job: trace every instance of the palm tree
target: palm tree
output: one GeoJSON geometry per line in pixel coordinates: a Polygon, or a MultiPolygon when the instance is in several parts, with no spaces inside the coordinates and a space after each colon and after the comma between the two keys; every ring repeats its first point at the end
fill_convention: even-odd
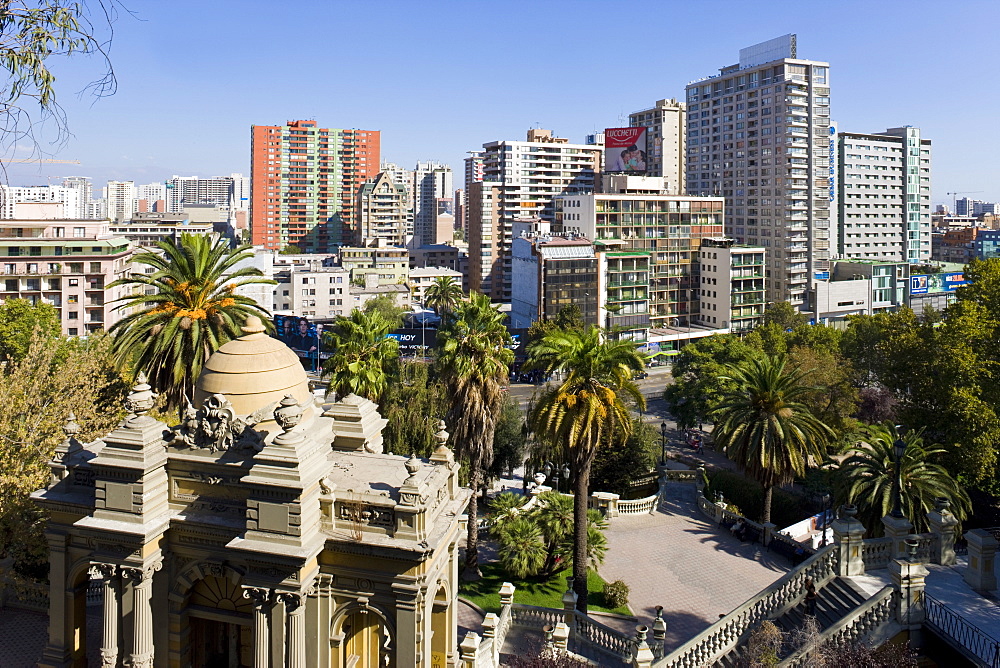
{"type": "Polygon", "coordinates": [[[714,412],[715,424],[713,435],[715,441],[743,472],[757,480],[764,489],[763,523],[770,522],[772,488],[793,482],[795,476],[804,476],[810,455],[817,464],[824,459],[825,444],[834,437],[833,431],[813,414],[803,400],[814,389],[803,382],[807,372],[797,369],[786,369],[787,361],[784,356],[765,356],[734,365],[727,365],[720,379],[734,381],[734,386],[724,394],[714,412]]]}
{"type": "Polygon", "coordinates": [[[340,316],[331,329],[324,333],[326,343],[333,351],[331,357],[323,364],[322,377],[330,376],[329,389],[341,397],[353,393],[378,403],[386,391],[390,372],[398,362],[398,340],[388,336],[394,325],[380,310],[363,311],[355,307],[349,317],[340,316]]]}
{"type": "MultiPolygon", "coordinates": [[[[848,457],[838,466],[848,501],[857,505],[862,520],[871,533],[876,534],[882,530],[881,518],[890,513],[893,503],[895,470],[894,443],[900,436],[895,426],[890,423],[863,427],[864,440],[848,449],[848,457]]],[[[933,509],[939,498],[948,499],[951,510],[958,520],[964,520],[972,505],[966,492],[936,460],[947,452],[941,445],[924,445],[922,430],[908,432],[902,437],[906,447],[900,462],[900,508],[918,533],[927,531],[926,513],[933,509]]]]}
{"type": "Polygon", "coordinates": [[[124,286],[135,288],[131,294],[120,299],[116,309],[128,313],[108,330],[113,336],[112,353],[118,366],[144,372],[155,391],[165,397],[170,408],[181,408],[193,395],[194,385],[207,358],[229,340],[242,335],[240,328],[249,316],[257,316],[271,327],[269,313],[253,299],[236,291],[242,286],[256,284],[276,284],[257,268],[238,264],[253,257],[252,246],[245,244],[233,249],[226,240],[216,235],[182,234],[179,241],[163,239],[150,250],[136,254],[131,260],[135,265],[153,268],[152,274],[135,273],[111,283],[108,287],[124,286]]]}
{"type": "Polygon", "coordinates": [[[504,324],[504,315],[484,294],[472,293],[468,301],[461,302],[442,324],[438,334],[438,369],[449,395],[450,405],[446,418],[453,427],[453,437],[458,456],[467,460],[469,468],[469,485],[473,492],[468,509],[468,535],[464,577],[471,580],[481,577],[478,561],[478,498],[484,472],[492,462],[492,447],[495,429],[503,407],[510,364],[513,360],[513,352],[508,346],[513,342],[504,324]]]}
{"type": "Polygon", "coordinates": [[[450,276],[442,276],[435,279],[432,284],[428,286],[424,294],[424,305],[432,309],[440,316],[450,313],[463,297],[462,287],[450,276]]]}
{"type": "Polygon", "coordinates": [[[532,431],[562,450],[573,471],[574,511],[573,572],[579,610],[587,611],[588,522],[587,515],[590,469],[599,446],[627,440],[632,428],[628,409],[621,397],[626,394],[642,409],[645,405],[644,399],[631,378],[644,367],[642,357],[631,341],[608,341],[599,327],[589,327],[585,329],[557,330],[548,333],[530,345],[528,368],[541,369],[548,373],[559,370],[568,372],[563,383],[543,394],[529,416],[532,431]]]}

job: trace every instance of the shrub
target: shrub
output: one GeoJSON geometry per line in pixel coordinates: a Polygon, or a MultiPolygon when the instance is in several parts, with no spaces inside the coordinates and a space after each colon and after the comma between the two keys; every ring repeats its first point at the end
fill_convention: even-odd
{"type": "MultiPolygon", "coordinates": [[[[720,470],[711,475],[709,484],[705,490],[705,497],[714,502],[719,491],[723,492],[726,503],[740,508],[744,516],[752,520],[759,520],[763,509],[763,489],[757,482],[747,478],[737,472],[720,470]]],[[[800,521],[811,514],[812,505],[801,497],[775,487],[772,497],[772,522],[780,529],[800,521]]]]}
{"type": "Polygon", "coordinates": [[[603,594],[605,601],[605,607],[614,608],[625,607],[628,603],[630,590],[627,584],[621,580],[617,580],[612,582],[606,582],[603,587],[603,594]]]}

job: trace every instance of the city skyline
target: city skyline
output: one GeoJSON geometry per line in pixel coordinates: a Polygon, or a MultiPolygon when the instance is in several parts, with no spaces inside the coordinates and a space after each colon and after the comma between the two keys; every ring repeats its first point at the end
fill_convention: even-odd
{"type": "Polygon", "coordinates": [[[97,74],[94,62],[81,59],[56,63],[57,85],[73,137],[59,150],[43,145],[55,158],[81,160],[81,165],[9,165],[7,179],[13,185],[46,184],[48,176],[89,175],[99,187],[107,180],[163,181],[173,175],[250,174],[250,126],[313,118],[323,127],[380,129],[383,139],[382,159],[411,169],[418,161],[437,160],[458,171],[467,152],[499,138],[517,140],[529,127],[542,127],[577,144],[595,130],[628,124],[628,114],[668,97],[682,100],[687,83],[714,74],[742,48],[789,32],[797,33],[800,57],[832,63],[832,118],[841,131],[866,133],[912,124],[935,143],[932,203],[952,203],[954,190],[988,201],[1000,200],[1000,171],[990,159],[1000,148],[1000,135],[984,132],[996,93],[984,86],[995,62],[981,48],[1000,10],[986,2],[957,3],[944,8],[930,2],[879,4],[880,14],[892,16],[892,23],[857,20],[871,6],[847,1],[808,17],[793,3],[768,3],[771,20],[759,21],[758,11],[737,3],[689,6],[678,3],[632,3],[622,14],[633,26],[663,20],[662,41],[650,42],[622,27],[622,40],[601,40],[612,51],[599,58],[583,57],[578,35],[601,25],[609,9],[599,2],[515,4],[502,16],[463,11],[458,3],[440,3],[427,11],[392,1],[379,5],[306,3],[310,21],[268,12],[243,11],[247,3],[172,3],[169,7],[143,1],[128,5],[138,18],[124,16],[117,22],[111,54],[120,85],[115,96],[95,101],[74,94],[97,74]],[[419,76],[404,73],[400,63],[418,61],[422,49],[428,62],[434,54],[451,53],[438,70],[423,67],[419,76]],[[245,37],[266,34],[277,53],[295,35],[294,70],[284,56],[269,57],[259,40],[245,37]],[[338,60],[354,78],[350,95],[342,95],[328,65],[338,60]],[[321,36],[326,25],[356,26],[339,32],[335,50],[321,36]],[[199,22],[186,21],[185,4],[198,11],[199,22]],[[949,33],[948,26],[963,27],[959,37],[949,33]]]}

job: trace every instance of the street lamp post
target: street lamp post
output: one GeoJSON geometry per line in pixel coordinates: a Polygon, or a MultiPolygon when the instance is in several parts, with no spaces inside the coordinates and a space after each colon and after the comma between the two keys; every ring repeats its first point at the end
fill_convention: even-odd
{"type": "MultiPolygon", "coordinates": [[[[907,445],[902,437],[898,437],[893,443],[894,465],[893,496],[893,508],[890,514],[893,518],[899,519],[904,517],[901,508],[901,461],[905,453],[907,445]]],[[[901,428],[901,426],[897,426],[897,434],[901,428]]]]}
{"type": "Polygon", "coordinates": [[[666,457],[665,453],[666,449],[667,425],[665,421],[662,421],[660,426],[661,438],[661,465],[665,465],[665,461],[666,457]]]}
{"type": "Polygon", "coordinates": [[[821,543],[821,547],[825,547],[827,544],[827,528],[828,514],[831,501],[831,495],[828,493],[824,493],[821,498],[822,506],[822,516],[821,527],[822,534],[821,543]]]}

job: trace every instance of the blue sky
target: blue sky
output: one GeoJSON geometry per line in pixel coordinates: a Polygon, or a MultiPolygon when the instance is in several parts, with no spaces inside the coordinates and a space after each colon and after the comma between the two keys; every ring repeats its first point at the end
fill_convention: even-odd
{"type": "Polygon", "coordinates": [[[80,58],[54,65],[73,137],[54,156],[81,160],[81,165],[10,166],[8,179],[13,184],[34,184],[68,174],[92,175],[96,186],[113,177],[145,183],[180,175],[248,174],[250,126],[311,117],[324,126],[382,130],[382,158],[412,168],[417,160],[438,159],[460,172],[465,153],[495,139],[519,139],[535,124],[575,141],[663,98],[683,96],[685,84],[737,61],[739,48],[791,32],[797,33],[799,57],[831,62],[832,114],[841,130],[868,132],[915,124],[934,142],[933,202],[950,202],[949,191],[984,191],[970,197],[1000,201],[1000,133],[997,128],[1000,3],[983,1],[765,2],[700,0],[620,3],[582,0],[503,1],[263,2],[254,0],[123,0],[136,16],[118,19],[111,53],[120,86],[115,96],[96,101],[76,94],[99,71],[96,61],[80,58]]]}

